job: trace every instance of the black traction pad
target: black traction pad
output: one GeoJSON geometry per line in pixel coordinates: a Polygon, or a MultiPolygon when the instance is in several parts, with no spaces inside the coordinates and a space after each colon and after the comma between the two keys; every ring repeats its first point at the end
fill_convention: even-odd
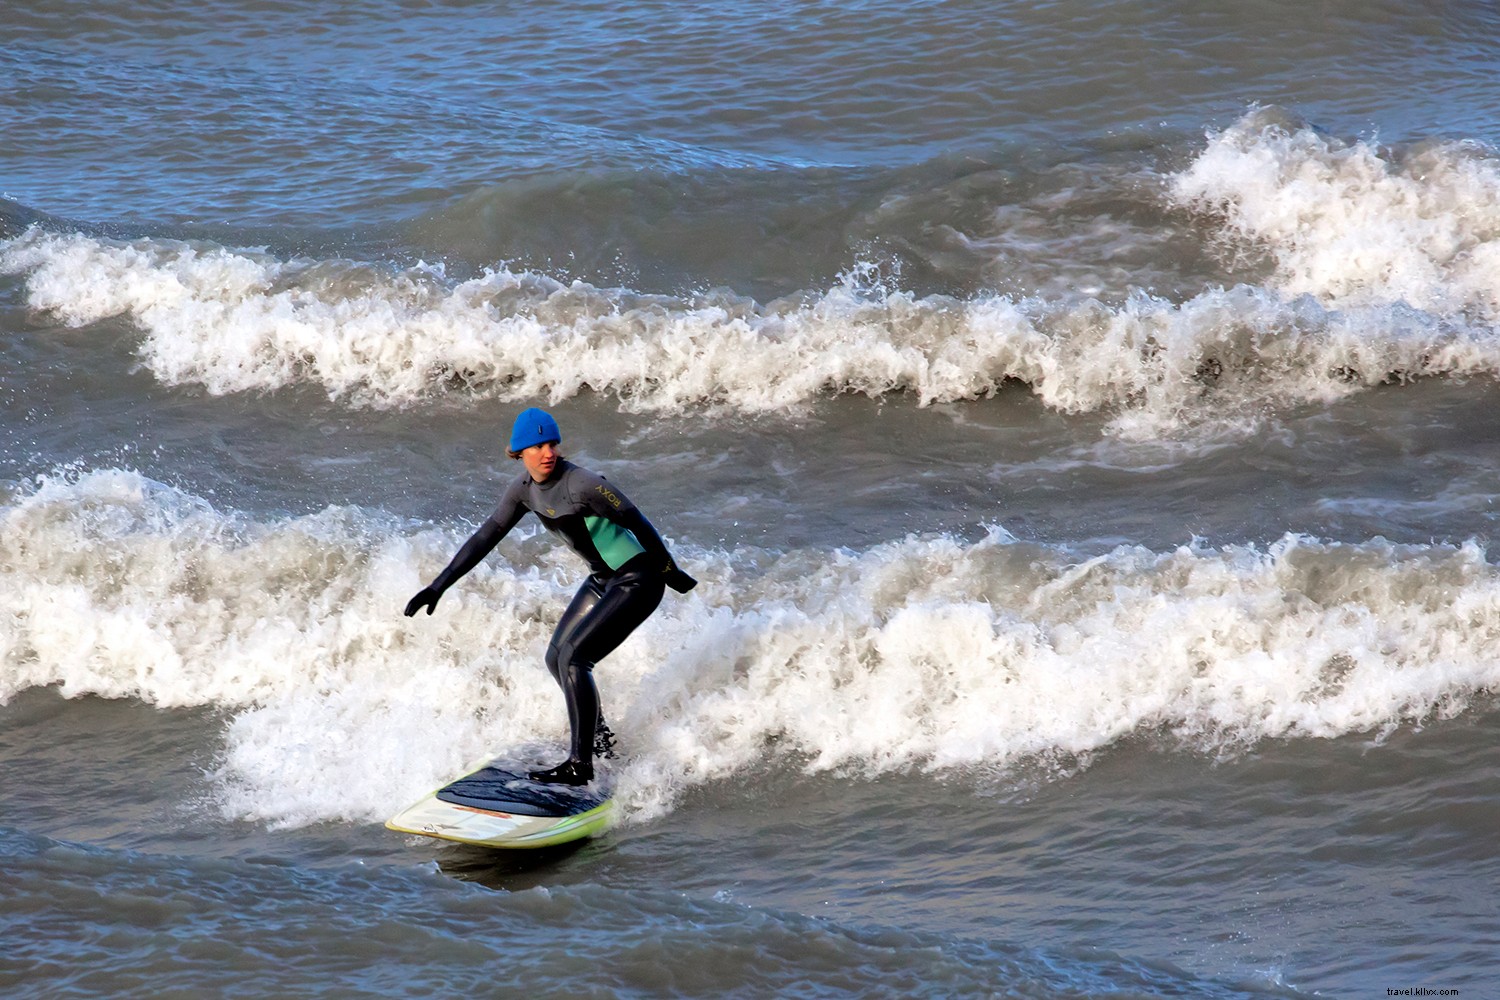
{"type": "Polygon", "coordinates": [[[439,800],[457,805],[524,816],[561,817],[584,813],[608,801],[610,796],[602,781],[598,779],[586,786],[573,786],[535,782],[525,774],[492,766],[486,766],[447,785],[435,794],[439,800]]]}

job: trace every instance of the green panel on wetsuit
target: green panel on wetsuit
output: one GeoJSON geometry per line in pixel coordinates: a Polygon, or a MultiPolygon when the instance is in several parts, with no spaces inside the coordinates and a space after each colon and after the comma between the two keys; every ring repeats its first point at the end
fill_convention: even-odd
{"type": "Polygon", "coordinates": [[[630,531],[605,518],[597,516],[585,516],[584,520],[594,545],[604,562],[612,569],[617,570],[632,558],[645,552],[645,549],[630,531]]]}

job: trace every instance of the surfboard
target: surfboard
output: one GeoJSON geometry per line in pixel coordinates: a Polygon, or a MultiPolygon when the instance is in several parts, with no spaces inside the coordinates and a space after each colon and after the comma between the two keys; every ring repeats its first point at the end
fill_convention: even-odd
{"type": "Polygon", "coordinates": [[[386,828],[396,831],[491,848],[537,848],[562,844],[599,834],[608,827],[613,809],[608,779],[600,775],[586,787],[539,783],[530,779],[524,771],[511,770],[506,761],[487,759],[483,763],[472,765],[466,774],[432,792],[386,821],[386,828]]]}

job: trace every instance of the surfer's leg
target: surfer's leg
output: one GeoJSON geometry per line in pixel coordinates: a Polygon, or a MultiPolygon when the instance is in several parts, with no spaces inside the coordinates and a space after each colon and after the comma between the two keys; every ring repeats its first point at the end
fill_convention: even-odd
{"type": "MultiPolygon", "coordinates": [[[[550,674],[558,684],[568,702],[571,722],[572,702],[568,694],[568,683],[563,674],[559,650],[570,642],[570,637],[604,594],[604,585],[591,574],[581,586],[559,620],[545,654],[545,661],[550,674]]],[[[594,699],[596,703],[593,755],[610,759],[614,758],[615,739],[604,718],[596,695],[594,699]]]]}
{"type": "Polygon", "coordinates": [[[595,731],[601,719],[596,685],[593,678],[593,666],[620,645],[658,606],[662,597],[663,585],[658,574],[622,572],[608,582],[601,598],[569,631],[558,649],[559,668],[570,704],[570,721],[574,722],[572,754],[575,760],[592,759],[595,731]]]}
{"type": "Polygon", "coordinates": [[[554,631],[545,655],[547,668],[560,687],[565,687],[559,660],[559,648],[568,642],[571,635],[603,596],[605,587],[590,574],[579,588],[562,615],[554,631]]]}
{"type": "Polygon", "coordinates": [[[613,650],[653,612],[660,602],[664,586],[659,574],[624,571],[609,579],[599,599],[579,617],[569,620],[567,630],[559,627],[549,650],[549,666],[556,665],[554,673],[562,686],[568,706],[571,734],[570,759],[574,775],[586,771],[591,778],[596,728],[600,723],[599,700],[592,672],[595,664],[613,650]]]}
{"type": "Polygon", "coordinates": [[[662,599],[664,587],[660,574],[653,573],[622,571],[608,581],[598,602],[570,630],[565,642],[566,649],[560,649],[560,663],[576,660],[586,661],[591,666],[611,653],[641,624],[655,611],[662,599]]]}

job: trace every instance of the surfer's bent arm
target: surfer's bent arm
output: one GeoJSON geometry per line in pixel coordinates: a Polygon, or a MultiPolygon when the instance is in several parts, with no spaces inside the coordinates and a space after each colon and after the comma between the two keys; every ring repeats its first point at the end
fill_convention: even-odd
{"type": "Polygon", "coordinates": [[[616,522],[631,532],[640,543],[653,566],[658,567],[666,576],[667,585],[680,592],[686,592],[696,585],[696,581],[678,567],[659,534],[647,518],[635,507],[616,513],[616,522]]]}
{"type": "Polygon", "coordinates": [[[669,563],[671,558],[663,541],[654,527],[636,507],[616,513],[616,521],[634,535],[650,558],[653,565],[663,567],[669,563]]]}

